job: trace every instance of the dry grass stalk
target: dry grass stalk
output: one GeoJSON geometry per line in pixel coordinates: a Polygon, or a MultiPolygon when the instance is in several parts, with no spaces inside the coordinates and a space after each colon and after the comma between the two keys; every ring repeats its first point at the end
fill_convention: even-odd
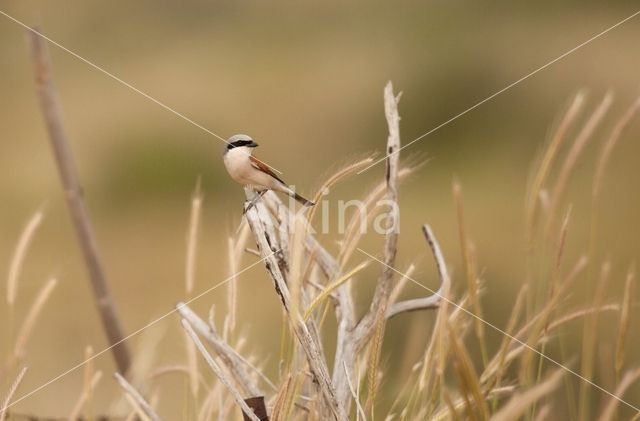
{"type": "Polygon", "coordinates": [[[606,168],[612,152],[625,129],[630,123],[640,108],[640,98],[637,98],[631,105],[618,121],[612,130],[610,135],[607,139],[602,148],[600,153],[595,172],[592,192],[592,196],[595,204],[600,192],[606,168]]]}
{"type": "Polygon", "coordinates": [[[464,214],[464,208],[461,185],[454,181],[452,190],[456,206],[460,246],[461,248],[463,265],[466,275],[469,294],[473,307],[475,315],[479,317],[475,321],[475,330],[480,346],[483,362],[486,365],[488,361],[484,331],[484,324],[479,320],[483,318],[482,304],[481,306],[479,287],[480,280],[478,279],[475,259],[472,258],[472,252],[470,249],[470,240],[467,238],[464,214]]]}
{"type": "Polygon", "coordinates": [[[247,404],[239,392],[232,383],[220,366],[218,365],[202,343],[190,324],[186,319],[182,319],[182,326],[194,342],[197,348],[220,381],[226,388],[236,402],[240,407],[245,415],[249,417],[252,421],[261,421],[247,404]]]}
{"type": "Polygon", "coordinates": [[[555,264],[553,268],[552,277],[551,281],[552,283],[550,290],[551,295],[556,286],[556,282],[559,280],[559,276],[560,268],[565,249],[566,240],[568,232],[568,228],[572,210],[572,206],[569,206],[566,213],[561,226],[558,237],[556,250],[555,255],[555,264]]]}
{"type": "Polygon", "coordinates": [[[558,387],[564,374],[564,370],[560,368],[554,371],[547,379],[541,382],[522,393],[517,393],[492,417],[492,421],[507,421],[519,419],[529,407],[558,387]]]}
{"type": "Polygon", "coordinates": [[[530,371],[534,356],[533,348],[536,346],[545,330],[553,313],[557,308],[560,301],[575,281],[578,273],[582,271],[587,264],[587,258],[581,257],[566,278],[555,291],[554,295],[548,298],[541,309],[531,319],[515,336],[517,339],[526,341],[525,354],[521,360],[519,378],[521,384],[529,384],[530,380],[530,371]],[[525,331],[529,336],[524,338],[525,331]]]}
{"type": "Polygon", "coordinates": [[[358,273],[369,265],[372,261],[368,260],[361,263],[351,270],[325,287],[321,293],[317,295],[309,305],[305,311],[303,317],[305,321],[308,320],[311,315],[317,306],[324,302],[334,291],[352,278],[358,273]]]}
{"type": "Polygon", "coordinates": [[[195,283],[197,260],[197,251],[199,230],[203,197],[200,185],[200,180],[199,178],[192,196],[188,231],[187,234],[187,238],[185,273],[185,287],[187,299],[189,298],[193,291],[195,283]]]}
{"type": "Polygon", "coordinates": [[[526,228],[528,245],[531,247],[535,230],[537,211],[537,201],[540,192],[545,183],[557,155],[559,149],[566,138],[567,133],[575,121],[581,110],[584,104],[585,96],[584,92],[579,92],[574,98],[553,136],[532,179],[532,183],[527,194],[526,215],[526,228]]]}
{"type": "Polygon", "coordinates": [[[7,415],[7,411],[10,406],[11,399],[19,387],[25,375],[28,368],[24,366],[19,372],[16,378],[10,387],[3,401],[2,406],[0,409],[0,421],[4,421],[7,415]]]}
{"type": "Polygon", "coordinates": [[[189,381],[190,390],[193,397],[197,399],[200,387],[198,365],[198,361],[196,353],[197,352],[196,347],[185,332],[184,340],[185,338],[185,347],[189,381]]]}
{"type": "Polygon", "coordinates": [[[87,403],[79,408],[84,407],[85,418],[89,419],[93,418],[91,403],[92,405],[93,392],[95,385],[99,379],[94,381],[94,377],[96,377],[94,358],[94,349],[90,346],[86,346],[84,356],[86,363],[83,372],[83,390],[82,395],[84,395],[83,401],[87,403]]]}
{"type": "Polygon", "coordinates": [[[291,410],[293,406],[293,402],[295,401],[295,396],[291,393],[294,388],[292,386],[294,379],[293,375],[288,374],[282,384],[274,398],[273,407],[271,417],[273,421],[284,420],[288,419],[291,410]]]}
{"type": "Polygon", "coordinates": [[[139,415],[153,421],[160,421],[160,417],[155,412],[153,408],[144,398],[123,376],[118,373],[114,373],[114,377],[120,386],[124,391],[127,399],[137,411],[139,415]]]}
{"type": "Polygon", "coordinates": [[[563,164],[556,181],[550,201],[549,212],[549,217],[547,220],[546,230],[548,233],[553,223],[554,215],[565,190],[566,186],[575,166],[582,151],[608,111],[613,101],[613,96],[612,92],[608,92],[589,118],[577,136],[563,164]]]}
{"type": "Polygon", "coordinates": [[[37,28],[28,31],[37,89],[42,110],[66,199],[81,250],[87,267],[96,305],[115,360],[120,372],[126,374],[129,368],[131,360],[127,346],[123,339],[124,335],[110,292],[108,284],[98,252],[96,239],[84,201],[82,190],[69,142],[63,126],[61,109],[53,83],[50,63],[45,40],[41,37],[37,28]]]}
{"type": "MultiPolygon", "coordinates": [[[[187,299],[191,297],[194,289],[196,277],[198,239],[202,207],[203,197],[200,178],[198,179],[192,196],[188,230],[187,233],[185,265],[185,291],[187,299]]],[[[199,390],[198,361],[195,346],[185,333],[185,347],[187,360],[187,364],[189,368],[189,376],[190,388],[192,396],[197,399],[199,390]]]]}
{"type": "Polygon", "coordinates": [[[625,285],[622,310],[620,316],[619,331],[616,343],[615,366],[616,377],[619,378],[624,362],[624,355],[627,337],[631,320],[631,315],[635,293],[635,270],[632,266],[628,271],[625,285]]]}
{"type": "Polygon", "coordinates": [[[305,254],[305,240],[307,232],[308,223],[302,214],[297,214],[294,219],[291,231],[288,236],[287,248],[289,252],[288,265],[289,269],[288,276],[288,286],[290,290],[290,300],[291,298],[290,311],[291,315],[296,319],[299,317],[304,306],[303,291],[305,284],[304,278],[305,254]]]}
{"type": "Polygon", "coordinates": [[[485,365],[485,369],[481,376],[481,382],[486,383],[492,378],[491,386],[499,387],[503,376],[507,367],[506,361],[507,353],[512,342],[512,337],[524,305],[529,286],[526,284],[521,287],[511,312],[505,332],[508,334],[503,337],[501,345],[495,357],[490,363],[485,365]]]}
{"type": "MultiPolygon", "coordinates": [[[[593,363],[596,356],[596,343],[598,324],[598,317],[601,312],[595,312],[584,317],[583,336],[583,344],[581,358],[581,375],[588,380],[592,380],[593,376],[593,363]]],[[[608,285],[611,266],[609,261],[605,261],[602,266],[601,271],[600,278],[593,300],[592,308],[601,308],[608,285]]],[[[582,382],[580,386],[580,414],[583,418],[590,412],[589,405],[589,400],[591,387],[587,382],[582,382]]]]}
{"type": "MultiPolygon", "coordinates": [[[[635,369],[626,373],[618,385],[610,398],[605,408],[598,419],[600,421],[607,421],[615,419],[616,410],[621,401],[621,398],[630,386],[640,378],[640,369],[635,369]]],[[[639,411],[636,416],[640,413],[639,411]]]]}
{"type": "Polygon", "coordinates": [[[345,371],[345,375],[347,378],[347,382],[352,396],[356,405],[356,421],[360,420],[361,417],[363,421],[367,420],[365,412],[360,402],[359,395],[355,389],[353,385],[352,381],[347,369],[346,365],[343,361],[343,367],[345,371]]]}
{"type": "Polygon", "coordinates": [[[87,419],[93,419],[90,409],[90,402],[94,391],[102,377],[102,371],[96,371],[91,378],[88,384],[85,385],[82,392],[73,407],[67,419],[69,421],[75,421],[80,418],[84,407],[85,417],[87,419]]]}
{"type": "Polygon", "coordinates": [[[24,259],[25,259],[28,249],[34,235],[41,223],[43,218],[43,211],[37,211],[29,220],[23,231],[22,231],[10,262],[7,280],[7,286],[6,297],[10,312],[13,309],[17,295],[18,283],[24,259]]]}
{"type": "Polygon", "coordinates": [[[20,361],[25,356],[26,350],[26,345],[31,335],[33,329],[46,303],[57,284],[57,280],[54,278],[50,278],[41,289],[29,310],[18,332],[16,341],[15,341],[13,354],[16,361],[20,361]]]}
{"type": "MultiPolygon", "coordinates": [[[[456,361],[455,368],[461,383],[460,385],[464,396],[470,395],[473,398],[475,410],[480,420],[487,420],[489,417],[489,410],[482,389],[479,378],[468,353],[466,349],[460,340],[454,328],[450,325],[448,325],[450,343],[456,361]]],[[[474,412],[469,407],[470,413],[474,412]]],[[[472,418],[476,418],[474,415],[472,418]]]]}
{"type": "MultiPolygon", "coordinates": [[[[329,191],[331,187],[332,187],[342,180],[362,169],[370,165],[374,160],[374,156],[372,155],[348,165],[340,169],[326,180],[318,190],[312,201],[317,204],[325,193],[329,191]]],[[[315,214],[317,210],[317,206],[313,206],[310,211],[308,219],[311,223],[314,219],[315,214]]]]}

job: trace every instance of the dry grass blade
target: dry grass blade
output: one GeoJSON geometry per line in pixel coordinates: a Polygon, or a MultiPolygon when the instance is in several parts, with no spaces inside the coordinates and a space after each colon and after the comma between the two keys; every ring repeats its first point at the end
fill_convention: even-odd
{"type": "Polygon", "coordinates": [[[293,388],[294,378],[292,374],[288,374],[282,384],[274,398],[272,413],[271,417],[273,421],[285,420],[289,419],[289,414],[295,398],[291,392],[293,391],[294,387],[293,388]]]}
{"type": "MultiPolygon", "coordinates": [[[[344,267],[347,262],[355,250],[363,234],[360,228],[361,224],[365,226],[370,220],[374,211],[375,205],[384,196],[386,189],[386,182],[383,181],[370,190],[366,197],[362,200],[363,208],[358,207],[349,221],[345,230],[338,259],[340,263],[340,267],[344,267]]],[[[397,178],[400,182],[414,172],[415,168],[411,167],[407,168],[406,167],[399,170],[397,178]]]]}
{"type": "Polygon", "coordinates": [[[625,285],[622,310],[620,317],[618,337],[616,343],[615,366],[615,370],[618,378],[624,362],[624,354],[627,336],[630,327],[632,306],[635,295],[635,268],[630,268],[627,274],[625,285]]]}
{"type": "Polygon", "coordinates": [[[492,417],[492,421],[505,421],[518,420],[530,406],[557,388],[560,384],[564,372],[562,368],[558,368],[547,379],[532,387],[528,390],[522,393],[517,393],[492,417]]]}
{"type": "Polygon", "coordinates": [[[335,290],[343,284],[349,280],[359,272],[368,266],[371,262],[371,259],[363,262],[350,271],[344,275],[340,277],[328,285],[320,294],[316,296],[307,308],[304,314],[304,320],[307,321],[317,306],[326,300],[331,294],[335,290]]]}
{"type": "Polygon", "coordinates": [[[609,91],[589,118],[576,138],[563,164],[553,190],[550,203],[549,216],[546,229],[548,232],[553,222],[554,215],[564,192],[569,179],[577,161],[582,151],[591,137],[593,133],[597,128],[609,109],[613,101],[613,94],[609,91]]]}
{"type": "Polygon", "coordinates": [[[192,198],[188,232],[187,233],[187,239],[185,273],[185,286],[187,297],[190,297],[194,289],[196,272],[196,264],[198,237],[200,223],[203,198],[200,185],[200,179],[198,179],[192,198]]]}
{"type": "Polygon", "coordinates": [[[514,337],[521,341],[525,333],[527,333],[525,354],[521,360],[519,377],[522,384],[528,384],[531,366],[535,352],[534,350],[538,343],[546,327],[548,326],[549,320],[561,299],[574,283],[579,273],[586,267],[588,261],[583,255],[575,265],[565,279],[555,291],[553,296],[549,297],[540,311],[523,327],[519,331],[514,337]]]}
{"type": "Polygon", "coordinates": [[[584,92],[578,92],[557,129],[544,154],[540,164],[533,177],[533,180],[527,197],[526,220],[527,240],[530,246],[535,228],[535,222],[537,207],[536,205],[539,194],[547,178],[560,147],[566,137],[568,131],[574,122],[584,104],[585,96],[584,92]]]}
{"type": "Polygon", "coordinates": [[[504,336],[500,347],[495,357],[486,367],[484,372],[481,376],[481,382],[484,383],[488,381],[494,375],[493,386],[499,386],[503,375],[508,366],[505,362],[509,348],[512,342],[512,337],[522,309],[528,292],[528,285],[524,284],[521,288],[518,294],[510,316],[508,324],[505,331],[508,335],[504,336]]]}
{"type": "Polygon", "coordinates": [[[4,421],[7,414],[7,409],[9,408],[11,399],[19,387],[27,371],[27,367],[23,367],[18,374],[16,378],[9,389],[0,409],[0,421],[4,421]]]}
{"type": "MultiPolygon", "coordinates": [[[[317,204],[319,203],[322,196],[333,186],[343,179],[370,165],[374,160],[374,156],[369,156],[354,163],[350,164],[339,170],[326,180],[318,190],[312,201],[317,204]]],[[[310,210],[308,219],[311,223],[317,210],[318,206],[315,206],[310,210]]]]}
{"type": "Polygon", "coordinates": [[[297,319],[304,304],[303,292],[305,280],[304,274],[305,248],[305,240],[307,232],[308,223],[302,214],[297,214],[294,218],[288,243],[289,255],[288,264],[289,268],[288,279],[288,286],[290,290],[291,303],[290,306],[290,313],[297,319]]]}
{"type": "MultiPolygon", "coordinates": [[[[188,230],[187,233],[187,242],[185,262],[185,286],[186,298],[190,298],[194,289],[196,277],[197,257],[198,237],[200,224],[203,196],[201,189],[201,181],[199,177],[192,195],[188,230]]],[[[198,363],[195,346],[191,340],[185,335],[185,346],[187,362],[189,369],[189,377],[192,396],[197,397],[199,390],[198,363]]]]}
{"type": "Polygon", "coordinates": [[[620,402],[622,397],[628,388],[640,378],[640,368],[626,373],[613,393],[614,396],[611,397],[602,413],[598,419],[600,421],[608,421],[614,419],[616,410],[620,402]]]}
{"type": "Polygon", "coordinates": [[[343,361],[343,367],[349,388],[355,403],[356,403],[357,415],[357,420],[361,419],[365,421],[367,420],[365,412],[361,405],[358,394],[355,389],[353,385],[352,381],[349,375],[348,370],[345,363],[343,361]]]}
{"type": "Polygon", "coordinates": [[[594,202],[599,195],[605,172],[610,156],[614,148],[625,129],[630,123],[640,107],[640,98],[637,98],[618,121],[614,127],[609,137],[603,146],[597,163],[592,191],[592,195],[594,198],[594,202]]]}
{"type": "MultiPolygon", "coordinates": [[[[84,406],[89,400],[102,377],[102,371],[96,371],[93,376],[90,380],[89,384],[85,386],[80,396],[76,402],[73,408],[68,417],[68,421],[74,421],[78,420],[81,416],[82,411],[84,406]]],[[[90,419],[94,418],[90,414],[85,418],[90,419]]]]}
{"type": "Polygon", "coordinates": [[[261,421],[247,404],[243,398],[219,365],[215,361],[206,349],[204,345],[200,340],[187,319],[182,319],[181,323],[183,327],[195,344],[197,348],[223,385],[225,386],[233,398],[240,407],[245,415],[249,417],[253,421],[261,421]]]}
{"type": "Polygon", "coordinates": [[[43,218],[43,214],[42,211],[37,211],[30,219],[21,234],[10,262],[7,280],[7,295],[6,297],[9,308],[12,309],[14,305],[17,296],[18,282],[24,259],[30,244],[34,235],[41,223],[43,218]]]}
{"type": "MultiPolygon", "coordinates": [[[[459,375],[461,382],[461,387],[463,395],[471,394],[475,403],[475,407],[480,419],[485,420],[489,419],[489,410],[481,387],[479,378],[468,353],[462,342],[460,340],[458,334],[450,324],[447,324],[451,346],[457,362],[456,369],[459,375]]],[[[468,411],[472,412],[471,407],[468,411]]]]}
{"type": "Polygon", "coordinates": [[[464,208],[461,185],[457,182],[453,183],[453,194],[457,212],[458,227],[460,244],[464,269],[467,277],[469,296],[475,313],[478,317],[474,324],[476,335],[478,339],[484,364],[486,365],[488,360],[484,332],[484,324],[480,321],[483,317],[482,307],[479,296],[479,280],[476,273],[476,268],[475,259],[472,258],[472,253],[469,246],[469,241],[466,232],[464,213],[464,208]]]}
{"type": "Polygon", "coordinates": [[[38,294],[27,314],[18,333],[14,346],[14,359],[19,360],[25,356],[27,342],[43,308],[57,284],[57,280],[53,278],[47,281],[38,294]]]}
{"type": "MultiPolygon", "coordinates": [[[[595,312],[586,316],[584,320],[583,337],[583,344],[581,358],[581,375],[588,380],[592,380],[593,376],[593,362],[596,356],[598,317],[601,312],[595,312]]],[[[600,278],[593,300],[592,308],[600,308],[604,299],[608,285],[611,266],[609,261],[605,261],[602,266],[601,271],[600,278]]],[[[587,416],[590,411],[589,409],[590,393],[591,389],[589,383],[583,382],[580,386],[580,414],[582,419],[587,416]]]]}

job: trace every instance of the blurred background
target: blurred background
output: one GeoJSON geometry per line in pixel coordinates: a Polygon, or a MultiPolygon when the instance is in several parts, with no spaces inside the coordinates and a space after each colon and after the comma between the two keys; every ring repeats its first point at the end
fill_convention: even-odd
{"type": "MultiPolygon", "coordinates": [[[[39,24],[49,37],[225,138],[237,132],[250,134],[261,144],[256,154],[276,168],[305,195],[311,196],[331,172],[370,151],[384,151],[387,133],[381,93],[389,79],[400,92],[401,136],[405,144],[635,12],[637,2],[484,2],[456,1],[343,3],[196,1],[107,2],[71,0],[67,1],[0,1],[0,9],[28,24],[39,24]]],[[[428,221],[439,236],[459,293],[465,290],[450,183],[456,178],[463,187],[469,237],[473,238],[485,284],[485,317],[497,326],[504,326],[517,291],[525,279],[524,202],[530,171],[573,96],[583,88],[587,93],[587,111],[594,108],[609,88],[616,94],[613,108],[578,163],[563,207],[574,204],[567,249],[567,267],[586,251],[590,213],[590,194],[596,156],[616,119],[639,93],[640,18],[635,18],[404,150],[401,157],[428,162],[400,187],[401,223],[398,268],[418,263],[416,278],[433,288],[437,284],[433,263],[418,227],[428,221]]],[[[220,161],[224,143],[51,45],[54,78],[108,278],[127,333],[170,311],[184,296],[185,249],[191,194],[201,176],[204,202],[195,292],[205,290],[228,277],[226,245],[241,220],[243,190],[229,180],[220,161]]],[[[101,351],[106,345],[63,197],[36,96],[24,29],[0,15],[0,273],[6,273],[17,240],[28,219],[40,208],[46,215],[27,255],[19,286],[16,321],[21,319],[48,276],[60,280],[28,345],[26,364],[30,367],[21,390],[26,393],[81,361],[87,344],[101,351]]],[[[627,269],[640,258],[639,121],[632,123],[613,152],[601,196],[598,266],[606,256],[612,262],[610,298],[620,297],[627,269]]],[[[267,363],[267,373],[277,377],[281,322],[280,304],[261,265],[238,277],[240,329],[249,339],[248,348],[267,363]]],[[[392,402],[395,389],[422,353],[434,316],[426,313],[400,316],[387,330],[383,363],[397,368],[382,386],[392,402]]],[[[82,388],[82,371],[73,372],[18,404],[21,412],[65,416],[82,388]]],[[[154,340],[157,364],[184,363],[184,348],[177,316],[172,316],[129,341],[134,352],[154,340]]],[[[383,178],[384,163],[334,188],[328,200],[356,198],[383,178]]],[[[178,420],[186,382],[170,375],[157,384],[162,401],[161,412],[178,420]]],[[[98,387],[95,413],[107,413],[119,392],[109,375],[98,387]]],[[[193,304],[203,315],[215,303],[222,321],[226,293],[220,288],[193,304]]],[[[364,306],[380,268],[372,265],[357,282],[357,292],[364,306]]],[[[606,327],[617,322],[617,315],[604,315],[600,321],[602,342],[616,334],[606,327]]],[[[569,352],[579,353],[580,323],[568,334],[569,352]]],[[[374,255],[382,249],[381,237],[370,234],[363,246],[374,255]]],[[[115,370],[110,353],[94,362],[108,374],[115,370]]],[[[8,327],[4,317],[0,318],[1,350],[7,350],[8,327]]],[[[627,356],[639,356],[640,346],[630,339],[627,356]]],[[[331,250],[340,235],[319,236],[331,250]]],[[[632,388],[627,400],[640,403],[640,390],[632,388]]],[[[336,207],[331,205],[330,224],[337,228],[336,207]]],[[[245,255],[243,267],[256,261],[256,256],[245,255]]],[[[488,331],[497,346],[501,337],[488,331]]],[[[593,390],[595,402],[604,397],[593,390]]]]}

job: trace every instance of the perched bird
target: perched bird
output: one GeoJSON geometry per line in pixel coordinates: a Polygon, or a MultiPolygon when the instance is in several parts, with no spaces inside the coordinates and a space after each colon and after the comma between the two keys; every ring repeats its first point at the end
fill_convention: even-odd
{"type": "Polygon", "coordinates": [[[223,159],[226,169],[232,179],[237,182],[256,191],[258,194],[254,200],[252,200],[247,210],[254,204],[255,200],[268,190],[272,190],[282,192],[293,198],[305,206],[313,206],[314,203],[306,199],[295,192],[264,163],[252,155],[253,149],[259,145],[249,136],[244,134],[237,134],[230,137],[227,141],[227,145],[224,150],[223,159]]]}

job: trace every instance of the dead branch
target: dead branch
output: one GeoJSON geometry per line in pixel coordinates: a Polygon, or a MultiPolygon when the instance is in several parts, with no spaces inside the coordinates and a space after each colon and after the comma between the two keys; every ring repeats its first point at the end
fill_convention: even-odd
{"type": "Polygon", "coordinates": [[[46,125],[68,207],[82,253],[87,267],[96,305],[119,371],[126,375],[130,365],[130,354],[126,345],[123,340],[124,336],[120,321],[112,299],[105,274],[100,260],[95,237],[87,210],[84,202],[82,188],[80,184],[70,145],[63,126],[61,109],[51,76],[50,62],[45,42],[36,27],[28,32],[38,94],[42,112],[46,125]]]}
{"type": "Polygon", "coordinates": [[[291,299],[284,272],[287,265],[285,258],[281,253],[280,244],[273,228],[273,221],[263,202],[259,199],[245,214],[255,238],[261,255],[265,260],[266,269],[273,281],[277,292],[289,317],[295,335],[305,353],[310,368],[326,406],[336,420],[348,420],[347,416],[342,406],[338,401],[330,378],[321,346],[313,320],[305,323],[299,314],[291,314],[291,299]]]}
{"type": "Polygon", "coordinates": [[[182,326],[193,341],[200,352],[223,385],[225,386],[239,406],[240,406],[244,414],[252,421],[261,421],[247,404],[244,399],[221,368],[209,353],[195,332],[187,319],[182,319],[182,326]]]}
{"type": "Polygon", "coordinates": [[[253,366],[238,353],[204,321],[193,312],[188,306],[183,303],[178,303],[175,308],[182,318],[188,321],[195,331],[205,338],[212,347],[235,381],[246,395],[251,396],[260,396],[264,395],[253,378],[249,374],[245,368],[253,366]]]}
{"type": "Polygon", "coordinates": [[[387,215],[387,232],[383,252],[383,259],[384,263],[380,279],[376,286],[373,299],[368,312],[358,324],[354,335],[359,349],[363,348],[369,340],[375,327],[377,318],[385,315],[389,296],[391,292],[391,282],[393,278],[395,261],[397,250],[398,227],[399,219],[397,200],[398,195],[397,188],[397,181],[399,162],[400,140],[399,123],[400,119],[397,107],[399,98],[394,95],[392,85],[389,81],[384,90],[385,110],[389,131],[387,144],[386,177],[386,199],[391,206],[387,215]]]}
{"type": "Polygon", "coordinates": [[[438,307],[443,298],[447,294],[450,287],[450,280],[444,258],[438,242],[429,225],[425,224],[422,229],[426,239],[432,251],[436,264],[440,280],[440,288],[432,295],[421,298],[402,301],[392,304],[387,311],[386,317],[390,318],[400,313],[419,310],[434,309],[438,307]]]}

